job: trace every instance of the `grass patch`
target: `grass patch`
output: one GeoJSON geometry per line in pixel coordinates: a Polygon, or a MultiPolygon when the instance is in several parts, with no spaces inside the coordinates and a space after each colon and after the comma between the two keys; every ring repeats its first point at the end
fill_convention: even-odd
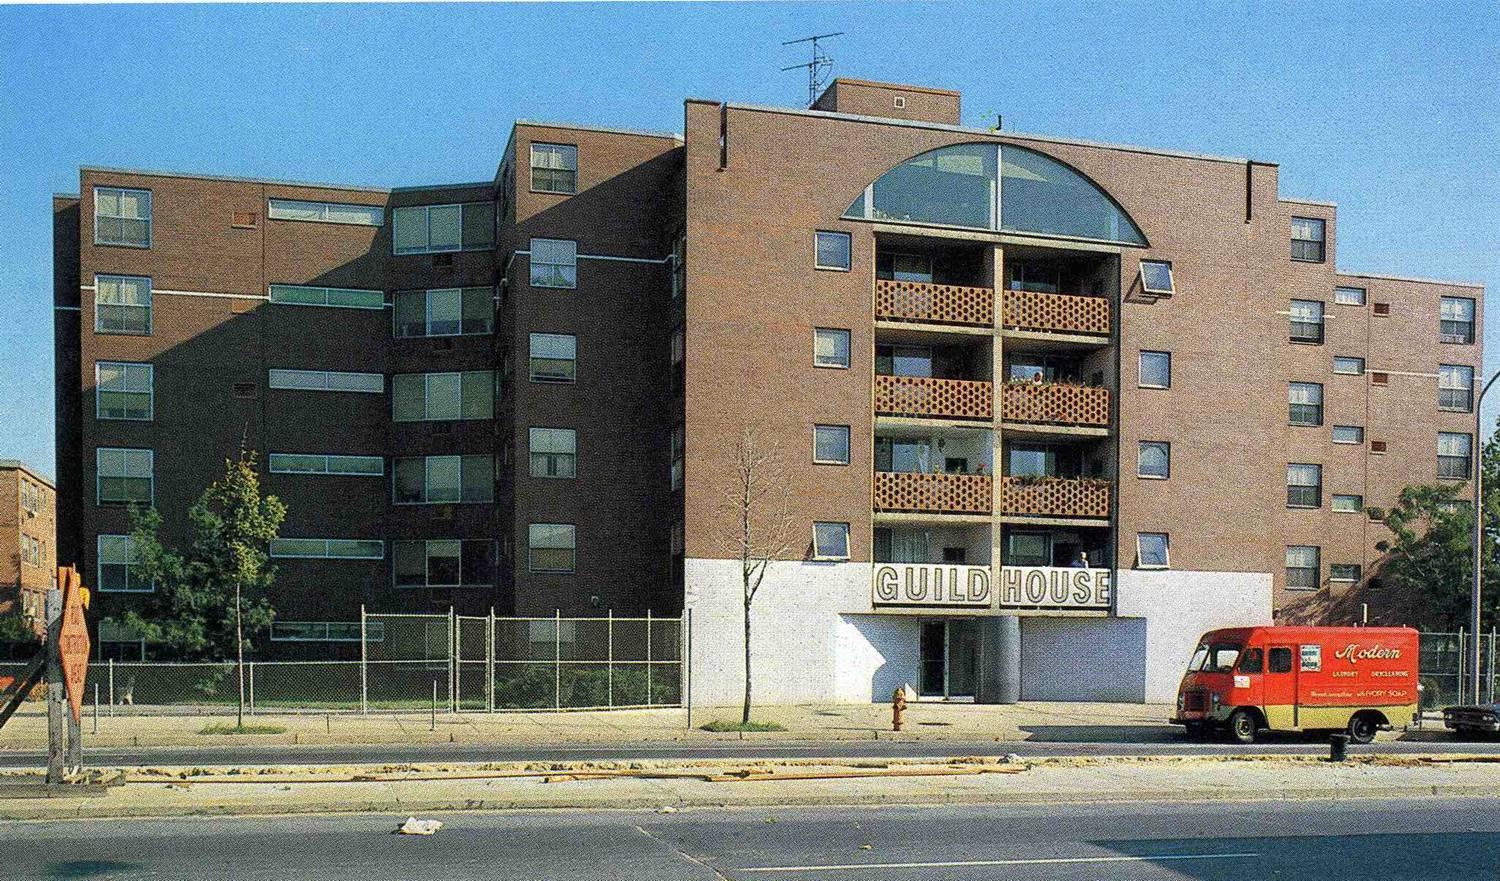
{"type": "Polygon", "coordinates": [[[268,734],[282,734],[287,730],[285,726],[273,724],[253,724],[237,725],[226,723],[212,723],[203,727],[198,733],[202,735],[268,734]]]}
{"type": "Polygon", "coordinates": [[[759,721],[752,720],[748,722],[715,720],[701,726],[702,730],[713,732],[765,732],[786,731],[783,726],[775,722],[759,721]]]}

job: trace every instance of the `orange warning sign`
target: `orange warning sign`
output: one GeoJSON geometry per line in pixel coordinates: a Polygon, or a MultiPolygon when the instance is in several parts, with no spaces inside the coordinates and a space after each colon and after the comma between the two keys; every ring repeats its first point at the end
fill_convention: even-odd
{"type": "Polygon", "coordinates": [[[58,646],[67,694],[74,720],[80,722],[84,697],[85,683],[91,646],[88,630],[84,615],[86,591],[76,569],[69,567],[58,569],[58,581],[63,593],[63,612],[58,646]]]}

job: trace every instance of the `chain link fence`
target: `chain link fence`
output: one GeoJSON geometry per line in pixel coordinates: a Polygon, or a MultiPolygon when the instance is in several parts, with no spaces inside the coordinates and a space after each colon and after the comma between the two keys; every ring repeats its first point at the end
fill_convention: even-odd
{"type": "Polygon", "coordinates": [[[1494,702],[1497,692],[1497,643],[1500,639],[1495,630],[1479,634],[1479,659],[1480,681],[1478,695],[1469,693],[1472,673],[1469,669],[1472,635],[1462,630],[1455,633],[1422,633],[1420,640],[1419,676],[1423,689],[1423,709],[1428,710],[1456,704],[1483,702],[1494,702]]]}
{"type": "MultiPolygon", "coordinates": [[[[460,616],[449,614],[363,614],[358,624],[358,660],[246,660],[245,672],[246,708],[253,713],[477,712],[681,707],[691,699],[684,661],[688,636],[687,618],[601,618],[460,616]]],[[[135,713],[221,713],[234,711],[239,701],[239,679],[234,662],[96,661],[90,665],[84,693],[107,715],[135,713]]],[[[27,663],[0,662],[0,692],[25,674],[27,663]]],[[[38,686],[21,712],[44,713],[45,686],[38,686]]]]}

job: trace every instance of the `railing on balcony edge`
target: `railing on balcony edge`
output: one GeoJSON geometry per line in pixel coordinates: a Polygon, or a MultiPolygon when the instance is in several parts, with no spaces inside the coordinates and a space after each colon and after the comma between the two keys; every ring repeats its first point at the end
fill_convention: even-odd
{"type": "Polygon", "coordinates": [[[993,326],[994,292],[989,288],[882,279],[877,279],[875,285],[876,319],[924,323],[986,327],[993,326]]]}
{"type": "Polygon", "coordinates": [[[880,415],[944,418],[987,421],[993,418],[993,384],[987,381],[944,379],[924,377],[877,375],[875,379],[875,412],[880,415]]]}

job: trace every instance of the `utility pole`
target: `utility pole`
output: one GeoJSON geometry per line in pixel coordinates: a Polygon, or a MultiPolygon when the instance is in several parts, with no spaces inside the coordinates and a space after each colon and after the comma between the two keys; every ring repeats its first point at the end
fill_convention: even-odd
{"type": "Polygon", "coordinates": [[[1485,383],[1473,404],[1474,418],[1474,432],[1471,450],[1472,466],[1474,470],[1474,488],[1472,542],[1472,569],[1470,631],[1473,635],[1468,654],[1470,681],[1470,691],[1476,704],[1480,693],[1480,641],[1483,574],[1483,545],[1484,527],[1482,433],[1483,420],[1481,414],[1483,399],[1500,376],[1499,372],[1485,383]]]}
{"type": "Polygon", "coordinates": [[[246,692],[245,694],[244,644],[242,626],[241,593],[241,579],[237,577],[235,583],[235,616],[237,663],[238,696],[237,709],[237,728],[243,731],[246,692]]]}

